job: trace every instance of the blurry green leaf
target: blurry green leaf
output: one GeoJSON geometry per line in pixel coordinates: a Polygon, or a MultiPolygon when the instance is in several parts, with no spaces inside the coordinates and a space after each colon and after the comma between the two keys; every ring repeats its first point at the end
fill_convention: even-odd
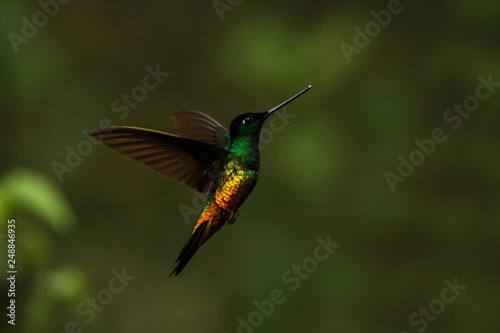
{"type": "Polygon", "coordinates": [[[76,305],[84,299],[88,293],[88,289],[86,277],[79,269],[69,266],[53,270],[48,270],[39,272],[34,279],[34,285],[32,295],[27,305],[27,312],[29,315],[27,319],[28,326],[26,332],[38,332],[40,327],[51,327],[56,320],[58,316],[66,317],[73,312],[76,305]]]}
{"type": "Polygon", "coordinates": [[[86,280],[83,273],[75,267],[63,267],[63,268],[53,271],[44,272],[41,276],[44,287],[45,293],[51,297],[70,301],[79,301],[82,295],[85,291],[86,280]]]}
{"type": "Polygon", "coordinates": [[[9,214],[9,210],[13,208],[22,211],[28,211],[35,215],[44,219],[55,231],[60,233],[66,231],[75,224],[75,217],[67,201],[60,192],[49,179],[42,175],[26,169],[16,169],[6,175],[0,185],[0,209],[5,209],[4,214],[9,214]]]}

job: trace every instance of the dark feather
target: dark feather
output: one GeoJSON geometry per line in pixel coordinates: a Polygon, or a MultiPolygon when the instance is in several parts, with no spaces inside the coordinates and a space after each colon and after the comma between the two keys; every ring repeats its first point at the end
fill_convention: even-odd
{"type": "Polygon", "coordinates": [[[177,276],[183,269],[191,259],[200,247],[220,229],[224,224],[227,219],[227,214],[222,210],[218,212],[213,214],[212,218],[202,223],[193,230],[189,238],[183,247],[176,261],[177,265],[169,276],[177,276]]]}
{"type": "Polygon", "coordinates": [[[230,140],[228,131],[222,125],[212,118],[207,115],[197,111],[184,110],[174,113],[171,118],[180,137],[189,138],[195,140],[204,142],[222,148],[226,147],[229,143],[230,140]]]}
{"type": "Polygon", "coordinates": [[[181,137],[163,132],[134,127],[111,127],[92,131],[90,134],[115,150],[150,167],[161,174],[171,179],[182,183],[201,193],[205,193],[221,168],[228,151],[219,147],[203,142],[181,137]]]}
{"type": "Polygon", "coordinates": [[[171,273],[169,277],[173,275],[176,276],[181,272],[186,265],[191,259],[203,243],[208,239],[204,236],[204,232],[208,224],[208,222],[201,224],[197,229],[195,229],[186,243],[182,249],[176,261],[176,266],[171,273]]]}

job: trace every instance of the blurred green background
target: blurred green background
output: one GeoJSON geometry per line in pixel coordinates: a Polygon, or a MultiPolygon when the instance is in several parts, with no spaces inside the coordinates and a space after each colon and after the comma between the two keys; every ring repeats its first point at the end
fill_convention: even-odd
{"type": "Polygon", "coordinates": [[[402,1],[386,27],[370,23],[372,37],[347,58],[341,50],[341,42],[355,46],[356,27],[362,30],[374,17],[369,11],[387,10],[388,2],[298,1],[294,2],[242,1],[199,2],[77,1],[47,7],[54,17],[38,14],[43,8],[35,1],[3,0],[0,6],[0,29],[3,36],[0,52],[3,145],[0,163],[0,222],[1,274],[7,270],[7,218],[16,218],[17,229],[16,327],[6,325],[7,281],[2,278],[2,326],[18,332],[243,332],[490,332],[498,328],[500,208],[498,204],[500,179],[499,130],[500,91],[494,91],[454,130],[443,118],[446,111],[475,93],[482,77],[500,81],[499,1],[402,1]],[[173,132],[170,115],[180,109],[202,110],[227,126],[237,114],[268,109],[311,83],[312,90],[286,108],[294,118],[280,131],[276,131],[263,151],[259,184],[244,205],[237,223],[224,228],[199,251],[179,277],[167,278],[193,224],[186,224],[179,207],[193,206],[193,192],[102,146],[89,146],[85,132],[97,128],[104,117],[119,125],[132,125],[173,132]],[[396,183],[392,192],[384,175],[387,171],[398,174],[399,155],[406,159],[417,149],[414,139],[429,139],[434,128],[442,128],[448,138],[403,182],[396,183]],[[342,245],[306,277],[295,291],[281,276],[313,255],[319,237],[328,238],[342,245]],[[157,67],[170,74],[127,114],[113,111],[112,103],[143,83],[147,66],[157,67]],[[258,314],[254,301],[264,302],[276,288],[287,298],[267,316],[258,314]],[[468,287],[450,304],[440,302],[445,280],[455,280],[468,287]],[[59,178],[53,168],[55,162],[67,165],[68,148],[87,153],[59,178]],[[110,285],[122,270],[133,277],[120,292],[109,293],[110,285]],[[437,316],[408,318],[431,304],[437,316]],[[33,31],[22,27],[34,16],[40,26],[33,31]],[[87,301],[98,298],[94,313],[87,301]],[[240,327],[239,318],[256,326],[240,327]]]}

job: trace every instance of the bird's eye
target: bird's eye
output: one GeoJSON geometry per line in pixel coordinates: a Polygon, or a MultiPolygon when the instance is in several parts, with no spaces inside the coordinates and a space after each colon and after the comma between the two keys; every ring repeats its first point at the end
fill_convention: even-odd
{"type": "Polygon", "coordinates": [[[250,116],[248,116],[244,118],[242,122],[243,124],[250,123],[252,120],[250,116]]]}

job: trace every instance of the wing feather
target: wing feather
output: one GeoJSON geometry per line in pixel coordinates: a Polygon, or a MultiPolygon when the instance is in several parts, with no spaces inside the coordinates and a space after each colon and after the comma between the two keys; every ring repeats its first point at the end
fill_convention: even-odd
{"type": "Polygon", "coordinates": [[[222,148],[226,147],[230,142],[228,131],[219,123],[216,120],[205,114],[197,111],[185,110],[176,112],[172,116],[172,120],[177,131],[180,137],[189,138],[195,140],[204,142],[222,148]]]}
{"type": "Polygon", "coordinates": [[[181,137],[158,131],[135,127],[118,126],[92,131],[90,134],[111,148],[139,162],[148,166],[163,175],[171,179],[182,183],[201,193],[206,193],[216,174],[220,169],[223,161],[229,151],[204,141],[197,141],[192,138],[181,137]]]}

